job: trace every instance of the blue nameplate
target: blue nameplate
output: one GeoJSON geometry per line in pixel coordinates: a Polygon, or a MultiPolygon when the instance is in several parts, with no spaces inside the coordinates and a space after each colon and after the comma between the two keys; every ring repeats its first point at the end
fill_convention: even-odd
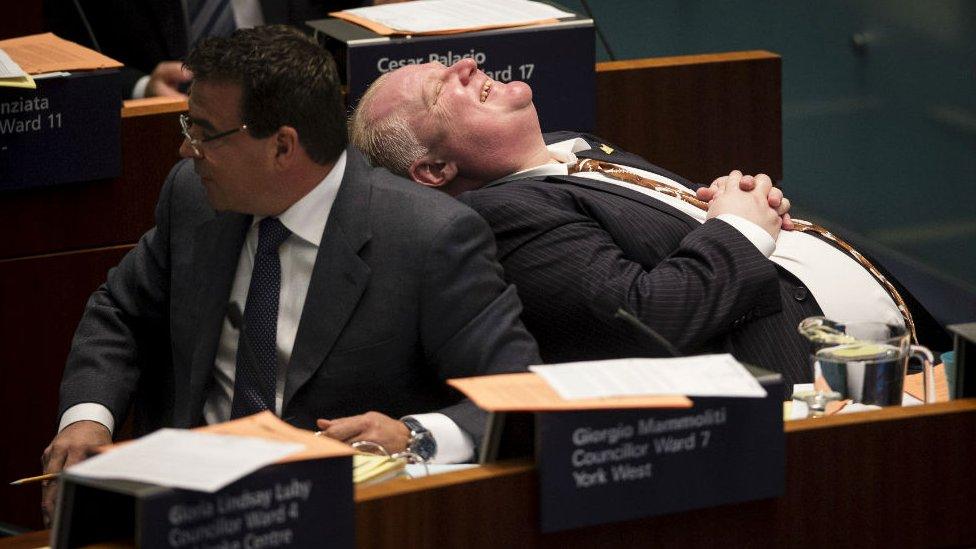
{"type": "Polygon", "coordinates": [[[121,171],[121,99],[118,69],[88,72],[77,72],[67,76],[36,80],[37,89],[0,88],[0,190],[36,187],[117,177],[121,171]]]}
{"type": "Polygon", "coordinates": [[[566,130],[592,131],[595,123],[595,63],[594,28],[590,19],[568,19],[555,24],[525,28],[483,31],[451,35],[389,38],[381,36],[341,20],[327,19],[308,23],[336,54],[341,73],[348,85],[347,104],[354,107],[369,85],[382,74],[403,66],[437,61],[448,66],[464,58],[473,58],[492,79],[502,82],[519,80],[530,84],[543,131],[566,130]],[[332,41],[340,43],[340,48],[330,47],[332,41]]]}
{"type": "Polygon", "coordinates": [[[766,398],[695,398],[691,409],[597,411],[537,414],[541,530],[550,532],[732,503],[781,496],[784,490],[785,468],[785,443],[782,414],[782,382],[778,375],[774,381],[763,382],[766,398]]]}
{"type": "Polygon", "coordinates": [[[71,547],[101,542],[133,539],[136,547],[149,549],[204,547],[238,548],[255,547],[353,547],[355,534],[351,456],[292,462],[267,466],[212,494],[186,490],[163,488],[151,484],[120,481],[82,479],[66,474],[62,479],[63,499],[52,538],[58,546],[71,547]]]}

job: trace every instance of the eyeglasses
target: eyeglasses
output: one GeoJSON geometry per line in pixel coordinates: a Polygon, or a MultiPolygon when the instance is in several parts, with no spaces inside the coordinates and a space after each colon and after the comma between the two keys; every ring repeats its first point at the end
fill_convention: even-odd
{"type": "Polygon", "coordinates": [[[195,138],[190,135],[189,131],[193,124],[188,115],[184,114],[180,114],[179,118],[182,134],[193,150],[196,156],[202,156],[202,144],[229,136],[241,131],[247,130],[247,124],[242,124],[240,127],[201,138],[195,138]]]}

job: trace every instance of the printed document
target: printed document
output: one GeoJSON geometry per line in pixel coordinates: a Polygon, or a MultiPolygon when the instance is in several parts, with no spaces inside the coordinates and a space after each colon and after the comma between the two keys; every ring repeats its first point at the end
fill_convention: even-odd
{"type": "Polygon", "coordinates": [[[743,366],[728,353],[674,358],[645,359],[641,358],[580,362],[541,366],[531,366],[530,370],[545,379],[561,397],[568,400],[643,395],[679,395],[707,397],[716,396],[761,398],[766,396],[766,392],[754,377],[743,366]]]}
{"type": "Polygon", "coordinates": [[[433,33],[518,26],[575,15],[546,4],[525,0],[417,0],[417,1],[350,9],[330,14],[342,18],[346,14],[378,24],[401,33],[412,34],[433,33]]]}
{"type": "Polygon", "coordinates": [[[71,467],[66,471],[79,477],[132,480],[153,483],[163,486],[213,493],[239,479],[290,454],[304,450],[304,444],[277,442],[258,438],[215,434],[175,429],[163,429],[98,455],[71,467]]]}
{"type": "Polygon", "coordinates": [[[31,78],[3,49],[0,49],[0,87],[17,87],[34,89],[36,86],[31,78]]]}

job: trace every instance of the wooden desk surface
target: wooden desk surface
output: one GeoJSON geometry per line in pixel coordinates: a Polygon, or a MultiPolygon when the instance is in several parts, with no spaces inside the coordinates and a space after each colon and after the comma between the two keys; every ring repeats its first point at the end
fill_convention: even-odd
{"type": "MultiPolygon", "coordinates": [[[[517,461],[414,480],[402,479],[357,489],[355,497],[357,545],[364,548],[457,547],[644,547],[667,546],[696,547],[751,547],[758,546],[825,547],[848,546],[871,547],[966,546],[976,545],[976,522],[969,517],[976,502],[976,399],[797,421],[786,424],[787,492],[780,498],[716,507],[542,536],[538,528],[538,483],[533,463],[517,461]]],[[[48,543],[45,531],[0,540],[0,548],[36,547],[48,543]]]]}

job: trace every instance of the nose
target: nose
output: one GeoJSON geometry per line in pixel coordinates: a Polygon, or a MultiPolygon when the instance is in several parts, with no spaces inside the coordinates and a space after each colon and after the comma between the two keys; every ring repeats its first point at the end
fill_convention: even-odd
{"type": "Polygon", "coordinates": [[[190,145],[189,140],[184,137],[181,142],[179,148],[179,153],[182,158],[194,158],[198,156],[194,148],[190,145]]]}
{"type": "Polygon", "coordinates": [[[451,66],[450,69],[457,74],[459,79],[463,85],[467,85],[472,76],[477,72],[478,68],[477,62],[470,58],[465,58],[458,61],[451,66]]]}

